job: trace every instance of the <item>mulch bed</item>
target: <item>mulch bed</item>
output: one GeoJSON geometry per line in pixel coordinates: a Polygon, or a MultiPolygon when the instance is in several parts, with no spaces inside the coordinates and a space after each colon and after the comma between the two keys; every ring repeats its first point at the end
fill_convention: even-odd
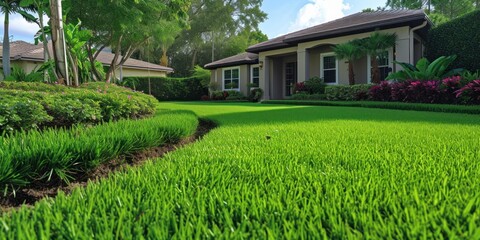
{"type": "Polygon", "coordinates": [[[55,197],[60,190],[68,194],[76,187],[85,187],[89,181],[96,181],[99,179],[107,177],[111,172],[123,171],[133,166],[137,166],[142,164],[149,159],[162,157],[167,153],[199,140],[216,126],[214,122],[203,119],[199,119],[199,126],[198,126],[195,134],[174,144],[167,144],[157,147],[144,150],[130,155],[122,156],[100,165],[100,166],[87,173],[75,176],[75,179],[68,184],[61,181],[38,182],[34,182],[16,192],[5,197],[0,197],[0,212],[19,207],[23,205],[32,206],[36,202],[46,197],[55,197]]]}

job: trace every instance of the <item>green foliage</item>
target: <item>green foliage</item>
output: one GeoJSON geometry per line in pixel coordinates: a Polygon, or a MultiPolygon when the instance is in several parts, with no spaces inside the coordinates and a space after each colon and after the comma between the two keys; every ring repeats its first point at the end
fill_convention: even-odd
{"type": "Polygon", "coordinates": [[[478,61],[478,57],[480,54],[480,45],[477,43],[480,42],[480,24],[476,24],[480,18],[480,10],[473,12],[431,29],[428,34],[426,45],[426,55],[428,59],[432,60],[442,56],[457,55],[458,57],[451,67],[454,68],[463,68],[472,71],[476,71],[480,69],[480,61],[478,61]]]}
{"type": "Polygon", "coordinates": [[[35,70],[27,74],[24,69],[16,65],[13,65],[11,75],[5,78],[5,81],[9,81],[28,82],[42,82],[44,79],[43,73],[35,70]]]}
{"type": "Polygon", "coordinates": [[[227,95],[226,99],[224,100],[246,100],[246,98],[242,92],[238,91],[230,90],[231,91],[226,91],[227,95]]]}
{"type": "Polygon", "coordinates": [[[9,133],[19,129],[26,130],[35,129],[44,124],[51,121],[52,117],[48,115],[41,104],[34,100],[24,97],[13,97],[6,95],[3,92],[0,98],[0,133],[4,132],[9,133]]]}
{"type": "Polygon", "coordinates": [[[326,99],[326,95],[324,94],[310,94],[303,92],[293,94],[290,98],[292,100],[324,100],[326,99]]]}
{"type": "Polygon", "coordinates": [[[325,95],[327,100],[340,101],[364,100],[368,99],[368,92],[372,84],[356,84],[358,85],[346,86],[337,85],[333,86],[327,86],[325,89],[325,95]]]}
{"type": "Polygon", "coordinates": [[[325,92],[325,90],[326,84],[325,84],[323,79],[318,77],[312,77],[304,82],[305,87],[307,91],[311,94],[324,94],[325,92]]]}
{"type": "Polygon", "coordinates": [[[464,85],[474,80],[479,80],[480,78],[480,70],[475,71],[477,72],[472,72],[467,70],[463,72],[462,71],[461,77],[463,81],[464,85]]]}
{"type": "Polygon", "coordinates": [[[447,72],[448,69],[451,63],[455,61],[457,55],[447,56],[442,56],[431,62],[426,58],[422,58],[417,62],[416,67],[408,63],[404,63],[395,61],[394,62],[402,66],[403,70],[395,72],[390,73],[386,79],[387,80],[425,80],[423,81],[432,80],[439,80],[448,77],[460,74],[464,69],[454,69],[447,72]]]}
{"type": "Polygon", "coordinates": [[[130,120],[123,120],[113,123],[107,123],[93,127],[76,126],[71,129],[53,129],[42,131],[19,132],[0,139],[0,172],[8,174],[0,176],[0,185],[2,190],[11,191],[30,183],[40,183],[53,180],[61,180],[67,182],[72,179],[75,174],[79,175],[87,172],[98,165],[121,155],[130,154],[143,149],[159,146],[165,143],[175,142],[194,133],[198,122],[194,114],[186,112],[173,112],[162,114],[152,118],[134,121],[130,120]]]}
{"type": "Polygon", "coordinates": [[[268,104],[298,105],[321,106],[351,107],[375,108],[384,109],[406,110],[413,111],[439,112],[450,113],[454,113],[471,114],[476,115],[480,114],[480,106],[451,105],[445,104],[408,103],[400,102],[390,102],[368,101],[324,101],[313,99],[294,99],[290,100],[266,100],[261,103],[268,104]]]}
{"type": "Polygon", "coordinates": [[[252,102],[259,102],[262,98],[264,93],[263,89],[259,88],[253,88],[252,90],[251,88],[248,98],[248,100],[252,102]]]}
{"type": "MultiPolygon", "coordinates": [[[[203,84],[202,79],[194,78],[150,78],[151,93],[154,97],[161,101],[184,100],[198,100],[204,95],[208,95],[208,87],[203,84]]],[[[147,93],[149,92],[149,84],[148,78],[138,78],[139,81],[137,86],[137,90],[147,93]]]]}
{"type": "Polygon", "coordinates": [[[125,118],[140,118],[151,115],[155,112],[155,105],[156,101],[153,97],[110,84],[100,83],[91,83],[87,85],[83,85],[79,88],[70,88],[62,85],[58,85],[39,83],[30,83],[2,82],[0,85],[0,94],[5,101],[3,103],[5,108],[0,114],[0,132],[12,133],[16,130],[27,130],[40,127],[57,126],[71,126],[79,123],[92,124],[117,120],[125,118]]]}
{"type": "Polygon", "coordinates": [[[194,78],[200,79],[202,86],[208,87],[210,83],[211,77],[211,71],[207,69],[205,69],[200,66],[196,65],[193,71],[193,73],[191,77],[194,78]]]}
{"type": "MultiPolygon", "coordinates": [[[[94,237],[100,239],[190,239],[201,238],[210,239],[410,239],[475,239],[479,225],[477,216],[480,212],[478,146],[480,131],[478,117],[472,115],[357,108],[348,107],[290,106],[243,103],[192,102],[188,103],[162,103],[162,108],[194,110],[197,115],[216,121],[221,126],[191,145],[168,154],[162,159],[148,161],[145,165],[110,175],[107,179],[91,182],[85,187],[41,201],[32,207],[24,207],[0,216],[0,239],[18,239],[24,236],[41,239],[88,239],[94,237]]],[[[166,126],[177,123],[178,118],[161,120],[166,126]]],[[[110,130],[105,136],[118,132],[110,130]]]]}

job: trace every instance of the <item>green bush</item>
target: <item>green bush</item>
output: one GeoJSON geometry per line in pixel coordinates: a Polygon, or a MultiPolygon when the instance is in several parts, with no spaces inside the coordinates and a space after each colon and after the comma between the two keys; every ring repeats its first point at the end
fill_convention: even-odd
{"type": "Polygon", "coordinates": [[[367,100],[368,98],[368,94],[369,90],[372,85],[373,84],[360,84],[356,85],[343,85],[327,86],[325,89],[325,95],[327,100],[342,101],[363,100],[367,100]]]}
{"type": "Polygon", "coordinates": [[[242,92],[231,90],[232,91],[227,91],[226,90],[227,96],[225,100],[245,100],[246,98],[242,92]]]}
{"type": "Polygon", "coordinates": [[[324,94],[309,94],[304,92],[300,92],[292,95],[290,99],[293,100],[324,100],[326,99],[326,95],[324,94]]]}
{"type": "Polygon", "coordinates": [[[264,93],[263,89],[259,88],[253,88],[252,90],[251,88],[248,98],[248,100],[252,102],[259,102],[262,98],[264,93]]]}
{"type": "Polygon", "coordinates": [[[428,34],[426,45],[426,57],[432,61],[442,56],[458,55],[458,59],[452,64],[451,68],[463,68],[472,71],[480,70],[480,61],[478,61],[478,56],[480,56],[480,45],[478,44],[480,41],[480,24],[478,24],[480,17],[480,10],[477,10],[431,29],[428,34]]]}
{"type": "Polygon", "coordinates": [[[41,125],[46,123],[52,120],[52,117],[48,115],[43,106],[39,103],[37,101],[26,98],[19,98],[2,95],[0,97],[0,132],[10,133],[16,130],[28,130],[37,128],[41,125]]]}
{"type": "MultiPolygon", "coordinates": [[[[200,78],[150,78],[151,93],[154,97],[161,101],[171,101],[175,100],[182,101],[196,100],[200,100],[203,95],[208,95],[208,84],[200,78]]],[[[148,78],[138,78],[138,83],[135,89],[149,94],[149,83],[148,78]]]]}
{"type": "Polygon", "coordinates": [[[312,77],[304,82],[305,89],[311,94],[324,94],[325,92],[325,90],[326,84],[325,84],[323,79],[318,77],[312,77]]]}
{"type": "Polygon", "coordinates": [[[2,82],[0,85],[0,98],[4,104],[0,113],[0,132],[11,132],[15,130],[28,130],[34,128],[45,126],[70,126],[77,123],[94,124],[103,121],[109,121],[127,118],[140,118],[151,115],[155,112],[156,101],[153,97],[121,87],[112,84],[98,83],[89,83],[77,88],[72,88],[61,85],[55,85],[42,83],[8,82],[2,82]],[[24,109],[20,112],[16,110],[20,108],[24,109]]]}

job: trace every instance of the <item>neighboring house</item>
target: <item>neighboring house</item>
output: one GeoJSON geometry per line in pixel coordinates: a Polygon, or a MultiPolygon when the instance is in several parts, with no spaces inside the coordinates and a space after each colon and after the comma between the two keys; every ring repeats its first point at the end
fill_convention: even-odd
{"type": "MultiPolygon", "coordinates": [[[[10,44],[10,54],[11,66],[16,65],[22,68],[28,73],[41,66],[44,60],[43,44],[36,45],[21,41],[15,41],[10,44]]],[[[130,58],[123,65],[118,67],[115,72],[115,76],[119,79],[125,77],[166,77],[167,74],[173,72],[173,68],[166,67],[151,63],[130,58]]],[[[106,52],[100,52],[97,60],[107,67],[110,65],[114,57],[114,54],[106,52]]],[[[51,47],[51,43],[48,50],[52,52],[51,47]]],[[[0,74],[0,79],[3,79],[3,74],[0,74]]],[[[0,53],[2,50],[2,46],[0,46],[0,53]]],[[[0,63],[2,59],[0,55],[0,63]]]]}
{"type": "MultiPolygon", "coordinates": [[[[381,32],[396,33],[398,38],[395,46],[382,54],[378,57],[382,78],[385,78],[388,72],[401,70],[401,66],[392,62],[395,60],[401,62],[415,63],[423,56],[424,42],[428,29],[433,25],[422,10],[393,10],[389,11],[362,12],[275,38],[249,47],[245,53],[213,62],[204,66],[212,71],[211,81],[217,84],[220,90],[237,90],[247,95],[249,83],[254,83],[264,90],[264,99],[283,99],[292,95],[294,84],[316,76],[323,78],[326,84],[348,84],[348,61],[336,59],[332,46],[356,39],[367,38],[372,33],[377,30],[381,32]]],[[[366,56],[354,62],[355,79],[357,83],[370,83],[371,75],[370,56],[366,56]]]]}

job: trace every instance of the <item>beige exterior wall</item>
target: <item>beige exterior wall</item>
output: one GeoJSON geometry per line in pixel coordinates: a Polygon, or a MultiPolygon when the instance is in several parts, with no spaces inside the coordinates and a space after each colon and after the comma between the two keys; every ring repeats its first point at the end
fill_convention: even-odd
{"type": "MultiPolygon", "coordinates": [[[[27,73],[29,73],[36,69],[37,69],[43,64],[42,62],[24,61],[11,61],[11,66],[15,65],[21,67],[27,73]]],[[[2,72],[0,75],[0,80],[2,80],[4,79],[3,72],[2,70],[2,72]]],[[[2,63],[3,64],[1,60],[0,62],[0,67],[2,63]]]]}

